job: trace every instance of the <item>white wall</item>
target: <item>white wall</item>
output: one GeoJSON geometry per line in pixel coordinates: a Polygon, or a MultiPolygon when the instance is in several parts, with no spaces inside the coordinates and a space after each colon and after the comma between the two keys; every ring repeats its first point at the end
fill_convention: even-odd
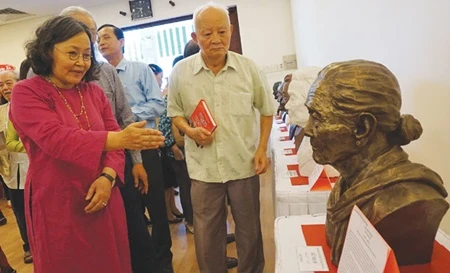
{"type": "Polygon", "coordinates": [[[0,44],[0,63],[4,63],[9,64],[16,66],[17,70],[19,69],[21,61],[25,59],[24,46],[27,41],[32,38],[35,30],[37,26],[44,22],[47,17],[43,17],[34,19],[23,22],[18,22],[13,24],[0,26],[0,35],[1,39],[0,44]]]}
{"type": "MultiPolygon", "coordinates": [[[[262,66],[281,63],[283,55],[295,54],[290,4],[290,0],[280,0],[276,1],[266,0],[224,0],[219,2],[225,5],[237,5],[243,54],[249,57],[262,66]]],[[[134,25],[191,14],[199,6],[209,2],[205,0],[175,1],[176,7],[169,6],[168,1],[152,1],[154,17],[150,20],[131,21],[128,1],[120,0],[107,5],[87,7],[93,14],[99,26],[105,23],[110,23],[122,27],[134,25]],[[127,11],[127,17],[120,15],[118,11],[127,11]]],[[[25,56],[23,46],[38,25],[49,17],[20,22],[8,25],[0,26],[0,36],[8,43],[0,43],[0,63],[9,63],[18,67],[25,56]]]]}
{"type": "MultiPolygon", "coordinates": [[[[370,1],[348,0],[335,1],[331,0],[291,0],[293,24],[298,63],[300,67],[314,65],[324,66],[331,62],[360,58],[376,61],[384,64],[397,76],[402,88],[403,103],[402,112],[412,114],[421,121],[424,131],[422,138],[405,147],[412,161],[422,163],[440,174],[448,191],[450,192],[450,167],[449,163],[450,149],[450,26],[450,1],[446,0],[425,1],[421,0],[386,0],[370,1]]],[[[447,234],[450,234],[450,213],[447,213],[441,226],[447,234]]]]}

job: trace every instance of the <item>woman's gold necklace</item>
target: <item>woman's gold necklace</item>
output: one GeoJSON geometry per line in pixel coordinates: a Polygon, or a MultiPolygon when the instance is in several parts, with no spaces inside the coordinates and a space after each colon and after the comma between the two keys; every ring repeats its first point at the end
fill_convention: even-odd
{"type": "Polygon", "coordinates": [[[91,130],[91,126],[89,120],[84,103],[84,99],[81,93],[78,85],[75,86],[79,95],[80,99],[81,108],[79,114],[75,114],[75,113],[72,108],[69,104],[68,102],[54,82],[52,81],[50,77],[46,77],[47,81],[51,84],[52,84],[55,89],[69,110],[77,121],[80,129],[84,130],[81,123],[79,119],[80,116],[84,115],[85,118],[88,126],[87,131],[91,130]]]}

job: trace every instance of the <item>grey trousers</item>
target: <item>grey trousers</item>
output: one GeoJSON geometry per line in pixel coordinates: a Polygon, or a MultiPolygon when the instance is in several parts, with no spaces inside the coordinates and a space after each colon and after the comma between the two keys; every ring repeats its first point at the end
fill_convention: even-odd
{"type": "Polygon", "coordinates": [[[227,213],[226,198],[228,200],[235,223],[235,232],[238,260],[239,258],[238,273],[262,273],[264,268],[264,258],[260,219],[260,205],[259,196],[260,190],[259,175],[244,179],[230,181],[226,183],[207,183],[195,180],[192,180],[191,194],[194,216],[195,242],[196,254],[199,267],[201,273],[227,273],[226,258],[226,221],[227,213]]]}

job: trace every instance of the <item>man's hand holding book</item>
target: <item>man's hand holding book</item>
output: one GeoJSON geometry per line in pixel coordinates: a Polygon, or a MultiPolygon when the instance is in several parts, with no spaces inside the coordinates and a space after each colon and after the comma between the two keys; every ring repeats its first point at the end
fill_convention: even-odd
{"type": "Polygon", "coordinates": [[[193,128],[190,128],[186,133],[190,138],[194,140],[197,144],[198,145],[202,147],[211,144],[214,139],[214,137],[212,133],[206,129],[202,127],[197,127],[193,128]]]}
{"type": "Polygon", "coordinates": [[[186,133],[191,139],[195,140],[198,146],[202,147],[211,144],[214,139],[213,132],[218,127],[205,101],[202,98],[194,110],[190,118],[190,121],[194,128],[190,128],[186,133]]]}

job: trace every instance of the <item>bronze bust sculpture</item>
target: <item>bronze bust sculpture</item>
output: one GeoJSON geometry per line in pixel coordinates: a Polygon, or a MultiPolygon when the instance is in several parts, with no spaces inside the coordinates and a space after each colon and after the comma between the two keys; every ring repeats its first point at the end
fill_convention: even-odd
{"type": "Polygon", "coordinates": [[[400,146],[419,138],[422,132],[421,124],[412,115],[400,115],[401,99],[400,88],[396,78],[386,67],[378,63],[362,60],[356,60],[330,64],[321,71],[309,92],[306,104],[310,113],[310,117],[305,130],[310,139],[313,150],[313,159],[320,164],[330,164],[340,172],[341,176],[331,192],[327,206],[326,234],[327,242],[331,249],[331,262],[338,265],[345,237],[350,213],[356,203],[394,251],[399,265],[420,264],[430,262],[435,237],[440,223],[450,205],[444,200],[447,195],[441,176],[423,165],[410,162],[407,155],[400,146]]]}

